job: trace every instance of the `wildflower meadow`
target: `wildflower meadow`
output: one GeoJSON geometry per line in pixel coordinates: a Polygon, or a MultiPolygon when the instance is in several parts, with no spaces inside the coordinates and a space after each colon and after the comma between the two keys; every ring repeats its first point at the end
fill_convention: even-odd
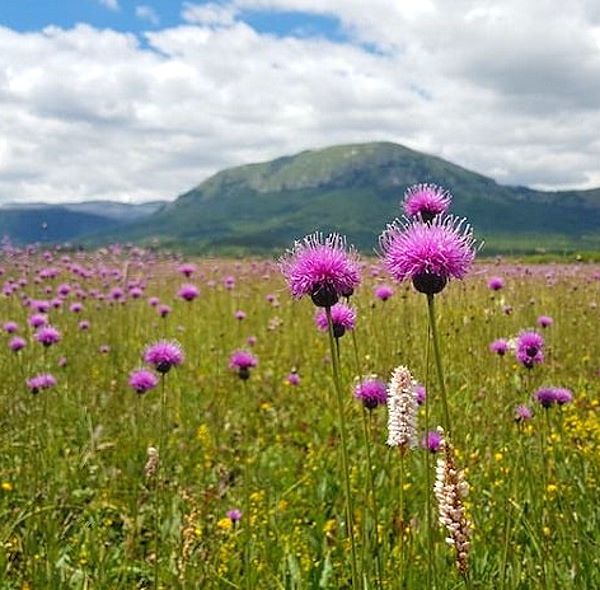
{"type": "Polygon", "coordinates": [[[236,588],[241,589],[474,589],[600,588],[600,338],[600,266],[582,263],[537,265],[487,258],[469,221],[451,216],[451,194],[425,183],[407,190],[403,216],[383,228],[378,252],[357,253],[341,235],[313,233],[271,259],[196,259],[140,247],[115,245],[93,251],[4,245],[0,257],[1,400],[0,507],[0,589],[236,588]]]}

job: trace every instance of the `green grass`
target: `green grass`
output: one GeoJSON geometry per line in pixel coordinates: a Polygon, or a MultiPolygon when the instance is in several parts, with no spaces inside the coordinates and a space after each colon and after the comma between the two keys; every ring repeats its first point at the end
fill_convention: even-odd
{"type": "MultiPolygon", "coordinates": [[[[337,413],[327,336],[315,330],[311,303],[291,301],[276,270],[266,261],[199,260],[201,297],[189,305],[174,296],[182,282],[172,260],[138,266],[136,260],[104,259],[103,265],[119,269],[128,280],[148,280],[145,296],[157,296],[174,308],[170,316],[160,319],[144,298],[113,305],[87,298],[78,317],[65,307],[50,312],[51,321],[64,333],[61,343],[44,350],[25,325],[28,313],[15,294],[0,301],[0,321],[16,320],[29,344],[22,352],[1,354],[0,509],[0,589],[77,588],[243,588],[347,588],[350,580],[350,551],[344,528],[344,495],[337,413]],[[185,363],[167,374],[165,432],[161,437],[160,388],[138,397],[127,387],[128,374],[140,365],[144,346],[163,337],[178,339],[186,354],[185,363]],[[246,384],[228,369],[228,356],[253,334],[259,364],[246,384]],[[58,386],[34,396],[24,386],[25,378],[46,369],[56,375],[58,386]],[[160,446],[161,465],[158,479],[144,476],[147,447],[160,446]],[[249,507],[235,527],[225,516],[230,508],[244,508],[246,485],[249,507]],[[284,378],[297,368],[302,384],[292,388],[284,378]],[[230,273],[237,278],[236,289],[226,291],[221,280],[230,273]],[[77,329],[80,318],[92,322],[88,333],[77,329]],[[233,319],[237,308],[248,314],[242,322],[233,319]],[[265,300],[269,292],[278,295],[275,307],[265,300]],[[109,353],[98,352],[102,344],[110,345],[109,353]]],[[[598,268],[584,265],[559,269],[555,285],[548,285],[544,269],[527,277],[507,266],[477,267],[467,281],[450,284],[436,302],[458,465],[472,488],[465,504],[474,525],[470,562],[471,588],[600,588],[600,508],[597,501],[600,467],[599,341],[597,331],[600,283],[589,278],[598,268]],[[556,323],[546,330],[546,362],[529,373],[510,356],[498,358],[488,351],[489,342],[533,326],[539,314],[551,315],[556,323]],[[570,387],[576,399],[570,406],[541,411],[523,428],[512,422],[515,405],[530,402],[533,390],[544,384],[570,387]],[[490,273],[505,276],[507,287],[493,296],[485,285],[490,273]],[[512,305],[512,315],[502,313],[504,304],[512,305]]],[[[368,416],[381,546],[377,549],[364,439],[363,411],[351,395],[358,359],[363,374],[375,373],[387,380],[396,365],[407,365],[417,380],[428,385],[432,428],[443,420],[432,355],[426,368],[427,309],[424,297],[403,285],[386,304],[374,300],[372,289],[378,279],[367,276],[352,303],[357,307],[357,357],[349,333],[340,340],[341,373],[348,433],[350,480],[360,570],[371,588],[377,588],[376,558],[379,554],[384,588],[423,589],[431,566],[440,589],[465,587],[437,523],[433,532],[433,556],[428,557],[426,453],[418,448],[405,455],[402,487],[399,455],[386,447],[386,412],[380,408],[368,416]]],[[[107,291],[114,281],[61,276],[37,285],[32,273],[3,260],[6,276],[17,278],[27,272],[28,285],[22,289],[32,298],[44,298],[43,286],[78,281],[85,290],[107,291]]],[[[92,254],[77,262],[90,267],[98,263],[92,254]]],[[[419,411],[420,431],[424,430],[424,410],[419,411]]]]}

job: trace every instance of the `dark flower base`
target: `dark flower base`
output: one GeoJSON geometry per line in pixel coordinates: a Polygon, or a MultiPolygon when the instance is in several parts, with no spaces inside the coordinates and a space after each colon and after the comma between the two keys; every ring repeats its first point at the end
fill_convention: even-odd
{"type": "Polygon", "coordinates": [[[157,373],[158,372],[162,374],[166,374],[169,371],[171,367],[171,363],[167,362],[159,362],[156,366],[157,373]]]}
{"type": "Polygon", "coordinates": [[[319,307],[331,307],[337,303],[339,299],[338,294],[333,286],[325,284],[321,285],[316,285],[311,294],[311,298],[314,304],[319,307]]]}
{"type": "Polygon", "coordinates": [[[243,380],[248,380],[250,377],[250,372],[249,368],[243,367],[239,369],[238,374],[239,378],[243,380]]]}
{"type": "Polygon", "coordinates": [[[345,327],[339,324],[334,323],[333,326],[333,334],[335,338],[340,338],[344,335],[346,330],[345,327]]]}
{"type": "Polygon", "coordinates": [[[421,273],[414,276],[412,280],[414,288],[419,292],[429,295],[437,294],[443,290],[447,283],[446,277],[429,273],[421,273]]]}

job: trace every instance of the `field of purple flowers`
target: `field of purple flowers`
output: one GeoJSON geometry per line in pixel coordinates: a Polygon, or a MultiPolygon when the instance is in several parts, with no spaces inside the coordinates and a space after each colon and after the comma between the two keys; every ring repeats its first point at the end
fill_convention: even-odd
{"type": "Polygon", "coordinates": [[[477,588],[600,588],[600,371],[600,267],[587,264],[531,266],[500,261],[474,262],[476,251],[470,229],[457,219],[406,209],[418,218],[390,225],[381,240],[381,258],[362,259],[337,236],[310,235],[278,260],[192,260],[133,247],[113,247],[87,253],[4,246],[1,256],[0,326],[3,330],[0,461],[0,588],[360,588],[364,589],[477,588]]]}

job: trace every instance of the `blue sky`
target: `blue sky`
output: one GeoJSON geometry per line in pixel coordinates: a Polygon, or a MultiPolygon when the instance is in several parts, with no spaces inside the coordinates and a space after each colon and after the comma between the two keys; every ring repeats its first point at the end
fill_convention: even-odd
{"type": "MultiPolygon", "coordinates": [[[[174,0],[133,1],[129,0],[0,0],[0,24],[22,32],[35,31],[51,25],[69,29],[78,23],[86,23],[98,28],[108,28],[123,32],[133,32],[141,36],[145,31],[175,27],[185,22],[182,12],[187,3],[174,0]]],[[[300,37],[311,36],[320,36],[337,41],[345,41],[346,37],[338,19],[333,16],[311,13],[306,11],[274,10],[263,10],[254,9],[240,11],[237,18],[248,24],[258,32],[281,36],[292,35],[300,37]]],[[[196,5],[208,5],[214,2],[198,0],[192,3],[196,5]]]]}
{"type": "Polygon", "coordinates": [[[335,144],[389,141],[440,157],[493,178],[499,182],[552,189],[600,187],[600,108],[600,2],[594,0],[354,0],[31,0],[0,0],[0,201],[77,201],[103,198],[129,201],[172,199],[221,169],[335,144]]]}

